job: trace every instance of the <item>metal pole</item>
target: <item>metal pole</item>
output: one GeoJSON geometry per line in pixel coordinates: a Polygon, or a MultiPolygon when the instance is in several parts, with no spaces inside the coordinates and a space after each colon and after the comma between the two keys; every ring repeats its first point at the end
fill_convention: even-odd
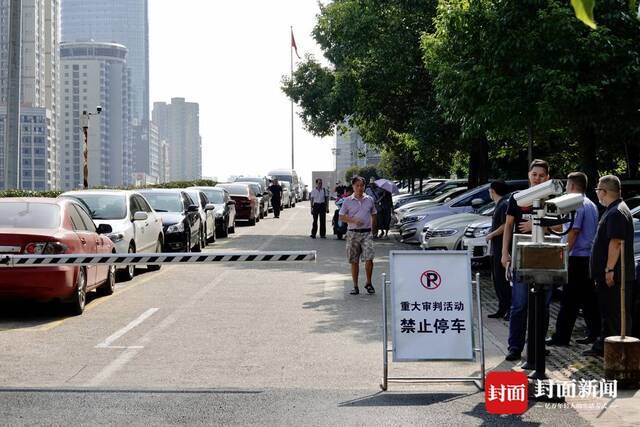
{"type": "Polygon", "coordinates": [[[475,279],[477,298],[478,323],[479,333],[480,346],[481,358],[481,389],[484,390],[485,384],[485,372],[486,368],[484,339],[483,322],[482,308],[480,292],[480,273],[476,273],[475,279]]]}
{"type": "Polygon", "coordinates": [[[387,301],[387,288],[386,273],[382,273],[382,301],[383,323],[383,335],[382,339],[383,361],[383,382],[380,388],[384,391],[386,391],[388,387],[388,350],[387,352],[388,341],[387,311],[386,299],[387,301]]]}
{"type": "Polygon", "coordinates": [[[89,175],[88,166],[88,140],[89,120],[89,116],[87,112],[83,111],[81,119],[81,124],[83,132],[83,188],[87,190],[89,186],[88,181],[88,173],[89,175]]]}
{"type": "MultiPolygon", "coordinates": [[[[294,103],[291,99],[291,169],[295,169],[294,145],[294,103]]],[[[293,80],[293,46],[290,42],[290,76],[292,82],[293,80]]],[[[291,34],[293,38],[293,31],[291,25],[291,34]]]]}
{"type": "Polygon", "coordinates": [[[625,270],[625,242],[623,239],[621,246],[621,288],[620,296],[621,312],[621,340],[624,341],[626,336],[626,309],[625,286],[626,277],[625,270]]]}
{"type": "Polygon", "coordinates": [[[20,114],[21,92],[22,38],[22,0],[10,0],[9,13],[9,41],[7,87],[7,109],[4,151],[4,171],[5,189],[21,189],[20,168],[20,114]]]}

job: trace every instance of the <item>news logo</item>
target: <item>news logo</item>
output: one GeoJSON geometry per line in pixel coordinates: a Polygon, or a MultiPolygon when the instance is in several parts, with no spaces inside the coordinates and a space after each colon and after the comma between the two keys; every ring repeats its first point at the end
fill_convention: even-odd
{"type": "Polygon", "coordinates": [[[485,402],[487,411],[492,414],[522,414],[528,410],[528,379],[525,373],[519,372],[491,372],[487,374],[485,381],[485,402]]]}

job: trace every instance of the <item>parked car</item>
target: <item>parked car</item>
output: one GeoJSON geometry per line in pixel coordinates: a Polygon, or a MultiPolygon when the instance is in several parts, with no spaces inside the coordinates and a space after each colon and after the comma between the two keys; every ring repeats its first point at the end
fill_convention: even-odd
{"type": "Polygon", "coordinates": [[[463,248],[462,243],[464,231],[469,224],[484,218],[492,214],[495,208],[495,203],[491,203],[480,209],[475,213],[463,213],[446,216],[426,223],[423,229],[421,247],[428,250],[460,250],[463,248]]]}
{"type": "Polygon", "coordinates": [[[492,226],[492,222],[491,218],[484,218],[486,219],[479,220],[469,225],[465,230],[462,246],[463,250],[468,250],[471,252],[473,261],[485,261],[490,255],[490,250],[491,246],[490,242],[487,242],[485,237],[490,231],[492,226]]]}
{"type": "Polygon", "coordinates": [[[423,192],[419,194],[413,194],[394,200],[394,209],[397,209],[409,203],[425,200],[430,200],[439,195],[453,188],[462,187],[468,187],[468,180],[464,179],[459,179],[457,180],[429,180],[423,188],[423,192]]]}
{"type": "Polygon", "coordinates": [[[201,220],[199,210],[199,206],[191,198],[186,191],[179,189],[146,189],[140,191],[155,211],[159,213],[162,219],[164,235],[164,252],[201,252],[201,220]]]}
{"type": "Polygon", "coordinates": [[[193,201],[198,204],[201,223],[201,246],[202,248],[206,247],[208,243],[213,243],[215,240],[215,214],[214,216],[215,204],[210,203],[205,193],[200,190],[194,189],[185,189],[193,201]]]}
{"type": "Polygon", "coordinates": [[[271,194],[268,190],[270,179],[266,177],[253,176],[240,176],[235,178],[235,182],[242,183],[252,183],[259,184],[260,188],[259,193],[256,188],[254,191],[261,200],[261,204],[264,204],[264,209],[265,215],[261,217],[267,216],[268,212],[272,212],[271,199],[271,194]]]}
{"type": "Polygon", "coordinates": [[[446,202],[468,191],[467,187],[459,187],[455,188],[451,188],[430,200],[418,201],[406,204],[407,205],[402,206],[394,211],[394,215],[396,215],[396,222],[400,223],[404,217],[404,216],[409,215],[413,212],[420,211],[430,206],[438,205],[446,202]]]}
{"type": "Polygon", "coordinates": [[[190,187],[190,189],[197,189],[205,193],[210,203],[213,203],[215,207],[214,212],[215,221],[216,237],[220,238],[227,237],[229,233],[235,233],[235,222],[236,214],[235,201],[232,200],[227,190],[217,187],[190,187]]]}
{"type": "Polygon", "coordinates": [[[247,184],[231,183],[227,183],[223,184],[218,184],[216,187],[226,189],[229,193],[231,198],[235,201],[236,215],[236,220],[246,221],[252,226],[256,224],[259,219],[259,206],[258,201],[254,193],[247,184]]]}
{"type": "Polygon", "coordinates": [[[269,192],[267,192],[261,184],[253,182],[236,182],[238,183],[247,184],[252,190],[256,196],[258,201],[259,209],[259,213],[258,218],[260,219],[264,218],[268,216],[269,208],[269,203],[271,196],[269,192]]]}
{"type": "Polygon", "coordinates": [[[282,209],[295,207],[295,197],[288,182],[285,181],[280,183],[281,186],[283,190],[282,201],[282,209]]]}
{"type": "MultiPolygon", "coordinates": [[[[407,215],[402,219],[400,229],[401,240],[406,243],[419,243],[422,231],[426,223],[438,218],[459,213],[465,213],[474,212],[491,202],[489,195],[489,184],[484,185],[473,189],[441,205],[432,206],[428,207],[421,211],[414,212],[410,215],[407,215]]],[[[528,180],[512,180],[506,182],[511,191],[520,190],[528,187],[528,180]]]]}
{"type": "MultiPolygon", "coordinates": [[[[162,252],[164,237],[162,219],[153,209],[141,194],[135,191],[115,190],[87,190],[83,191],[72,191],[63,193],[60,197],[67,197],[77,200],[86,207],[96,225],[108,224],[112,228],[112,232],[107,235],[114,244],[117,253],[153,253],[162,252]]],[[[129,265],[116,270],[120,280],[125,281],[133,279],[135,272],[135,265],[129,265]]],[[[151,270],[158,270],[161,266],[147,266],[151,270]]]]}
{"type": "MultiPolygon", "coordinates": [[[[116,252],[114,244],[104,235],[113,231],[107,223],[97,227],[84,207],[78,202],[69,198],[7,198],[0,200],[0,251],[4,254],[22,254],[26,255],[47,254],[110,254],[116,252]]],[[[115,267],[107,265],[94,265],[85,267],[63,266],[4,268],[0,271],[0,299],[25,299],[41,301],[59,301],[66,304],[70,314],[79,315],[84,311],[87,292],[95,290],[102,295],[113,294],[115,286],[115,267]]]]}

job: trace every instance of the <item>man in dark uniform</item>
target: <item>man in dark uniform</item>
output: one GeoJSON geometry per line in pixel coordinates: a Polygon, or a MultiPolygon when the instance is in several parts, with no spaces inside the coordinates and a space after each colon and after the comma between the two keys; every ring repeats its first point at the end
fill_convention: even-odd
{"type": "Polygon", "coordinates": [[[633,244],[634,234],[633,219],[628,207],[621,197],[621,181],[615,176],[610,175],[600,178],[596,190],[599,202],[606,208],[599,222],[597,231],[591,254],[590,265],[591,276],[595,280],[601,317],[601,334],[590,350],[586,350],[582,355],[591,356],[604,356],[604,340],[610,336],[619,336],[621,331],[621,281],[622,277],[621,248],[624,243],[625,281],[625,304],[627,327],[629,331],[631,315],[631,298],[635,277],[634,253],[633,244]]]}
{"type": "Polygon", "coordinates": [[[509,319],[509,312],[511,304],[511,288],[509,283],[506,278],[506,271],[501,262],[502,250],[502,242],[508,204],[508,198],[506,197],[508,190],[507,184],[502,180],[492,181],[489,191],[491,199],[495,202],[495,206],[492,219],[492,226],[490,231],[485,238],[491,245],[491,261],[494,286],[497,298],[499,303],[497,312],[487,316],[490,318],[502,318],[509,319]]]}
{"type": "Polygon", "coordinates": [[[272,196],[271,202],[273,207],[274,213],[274,218],[279,218],[280,211],[282,206],[282,197],[283,189],[279,184],[277,179],[273,179],[272,183],[269,187],[269,190],[272,196]]]}

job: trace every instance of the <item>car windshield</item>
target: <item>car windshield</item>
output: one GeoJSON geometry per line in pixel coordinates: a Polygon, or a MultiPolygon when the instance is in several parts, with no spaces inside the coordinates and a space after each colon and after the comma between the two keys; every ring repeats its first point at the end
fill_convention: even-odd
{"type": "Polygon", "coordinates": [[[289,175],[272,175],[272,178],[279,180],[281,185],[285,182],[289,183],[292,181],[292,177],[289,175]]]}
{"type": "Polygon", "coordinates": [[[217,204],[223,204],[224,202],[224,194],[222,191],[210,190],[203,190],[205,193],[210,202],[210,203],[217,204]]]}
{"type": "Polygon", "coordinates": [[[175,193],[142,193],[154,210],[160,212],[183,212],[183,207],[182,202],[179,194],[175,193]]]}
{"type": "Polygon", "coordinates": [[[92,219],[97,220],[113,220],[124,219],[127,213],[126,202],[126,198],[125,194],[107,194],[88,193],[84,194],[74,194],[69,196],[75,198],[82,202],[89,210],[92,219]]]}
{"type": "Polygon", "coordinates": [[[60,210],[58,206],[54,204],[33,202],[0,202],[0,227],[11,228],[25,228],[54,229],[60,227],[60,210]]]}
{"type": "Polygon", "coordinates": [[[247,185],[235,184],[224,184],[226,185],[221,185],[221,187],[227,190],[231,195],[240,196],[248,196],[247,185]]]}

